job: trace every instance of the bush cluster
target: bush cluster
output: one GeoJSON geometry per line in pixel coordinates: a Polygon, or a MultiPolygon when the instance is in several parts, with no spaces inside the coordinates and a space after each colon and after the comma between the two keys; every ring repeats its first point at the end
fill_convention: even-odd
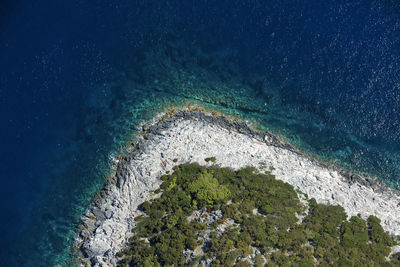
{"type": "Polygon", "coordinates": [[[145,215],[136,218],[137,225],[133,230],[135,234],[128,247],[119,253],[120,266],[197,266],[201,260],[211,259],[213,266],[386,266],[400,266],[400,254],[393,255],[388,259],[391,248],[396,242],[382,229],[378,218],[371,216],[366,220],[354,215],[347,221],[347,216],[342,207],[317,204],[314,199],[308,200],[308,214],[305,206],[300,202],[298,194],[291,185],[275,179],[269,172],[259,173],[253,168],[246,168],[236,171],[215,166],[207,168],[194,164],[186,164],[174,167],[174,173],[162,177],[163,182],[160,188],[162,195],[150,202],[146,201],[140,207],[145,215]],[[204,208],[210,211],[221,210],[223,215],[221,219],[208,226],[197,219],[189,219],[193,212],[204,208]],[[217,226],[229,220],[233,220],[234,224],[223,232],[215,230],[217,226]],[[185,257],[183,251],[200,251],[196,257],[185,257]],[[209,233],[209,237],[204,244],[202,237],[209,233]],[[298,216],[304,216],[303,221],[299,221],[298,216]]]}

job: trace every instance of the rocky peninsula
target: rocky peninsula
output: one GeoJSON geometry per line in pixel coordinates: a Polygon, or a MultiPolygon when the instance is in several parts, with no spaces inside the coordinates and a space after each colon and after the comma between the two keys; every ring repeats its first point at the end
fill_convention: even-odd
{"type": "Polygon", "coordinates": [[[118,260],[116,254],[125,246],[132,235],[131,230],[135,225],[135,217],[143,214],[138,207],[143,202],[157,196],[154,192],[161,183],[160,177],[179,164],[193,162],[206,166],[211,164],[206,158],[215,157],[217,165],[236,169],[251,166],[260,170],[268,168],[276,178],[288,183],[322,204],[341,205],[349,216],[360,214],[363,219],[372,214],[381,220],[382,227],[392,235],[400,235],[400,194],[377,180],[352,174],[332,164],[322,163],[303,154],[271,133],[254,131],[244,122],[232,121],[222,116],[208,115],[199,111],[180,111],[143,127],[143,135],[136,145],[133,151],[119,160],[115,177],[107,181],[99,196],[83,217],[76,242],[80,252],[80,263],[84,266],[115,266],[118,260]]]}

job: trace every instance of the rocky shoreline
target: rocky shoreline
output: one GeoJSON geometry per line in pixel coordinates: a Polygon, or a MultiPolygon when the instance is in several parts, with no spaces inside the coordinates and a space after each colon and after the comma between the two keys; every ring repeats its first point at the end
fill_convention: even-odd
{"type": "Polygon", "coordinates": [[[322,163],[303,154],[271,133],[253,131],[245,122],[231,121],[222,116],[207,115],[199,111],[180,111],[171,116],[167,116],[155,123],[143,127],[143,136],[136,145],[135,150],[121,159],[118,164],[115,177],[108,180],[100,194],[82,218],[82,222],[76,241],[80,254],[79,263],[84,266],[115,266],[117,262],[116,253],[126,245],[135,224],[134,218],[142,213],[137,208],[142,202],[156,196],[151,192],[159,186],[161,176],[178,164],[189,162],[196,162],[203,165],[209,164],[204,159],[212,156],[217,158],[216,163],[223,167],[230,167],[236,169],[247,166],[253,166],[259,169],[273,167],[272,173],[279,179],[291,184],[297,189],[316,199],[318,203],[342,205],[350,216],[360,213],[364,218],[372,214],[381,219],[383,228],[393,235],[400,235],[400,193],[390,188],[378,180],[350,173],[332,164],[322,163]]]}

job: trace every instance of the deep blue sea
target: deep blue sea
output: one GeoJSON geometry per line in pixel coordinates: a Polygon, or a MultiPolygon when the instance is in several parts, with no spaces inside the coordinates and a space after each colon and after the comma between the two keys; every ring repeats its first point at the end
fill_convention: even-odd
{"type": "Polygon", "coordinates": [[[156,113],[173,106],[199,105],[254,122],[260,129],[273,131],[304,151],[323,160],[335,162],[352,171],[375,176],[396,188],[400,183],[400,3],[393,0],[346,1],[342,0],[270,0],[222,0],[142,1],[21,0],[0,2],[0,172],[0,266],[73,266],[73,239],[81,216],[110,173],[111,160],[118,155],[134,140],[138,123],[151,119],[156,113]]]}

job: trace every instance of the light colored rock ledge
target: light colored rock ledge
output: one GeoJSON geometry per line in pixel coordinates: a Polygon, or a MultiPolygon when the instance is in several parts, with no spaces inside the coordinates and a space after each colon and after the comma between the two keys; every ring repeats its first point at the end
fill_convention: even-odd
{"type": "Polygon", "coordinates": [[[200,112],[180,112],[169,119],[165,119],[145,129],[147,133],[137,146],[137,151],[123,158],[119,164],[116,177],[108,181],[99,198],[85,214],[77,242],[83,255],[81,260],[91,266],[115,266],[117,258],[115,254],[125,246],[135,223],[133,218],[139,214],[138,205],[151,197],[150,191],[156,189],[160,183],[159,177],[176,165],[188,162],[196,162],[202,165],[208,165],[203,159],[213,156],[217,158],[216,165],[237,169],[247,166],[268,166],[275,168],[272,172],[277,178],[292,185],[320,203],[327,204],[342,205],[349,216],[361,214],[364,219],[371,214],[380,218],[384,229],[394,235],[400,235],[400,197],[397,191],[390,189],[378,181],[350,174],[332,165],[323,164],[303,155],[271,134],[254,132],[243,123],[232,123],[222,117],[208,116],[200,112]],[[172,159],[179,159],[176,163],[172,159]]]}

